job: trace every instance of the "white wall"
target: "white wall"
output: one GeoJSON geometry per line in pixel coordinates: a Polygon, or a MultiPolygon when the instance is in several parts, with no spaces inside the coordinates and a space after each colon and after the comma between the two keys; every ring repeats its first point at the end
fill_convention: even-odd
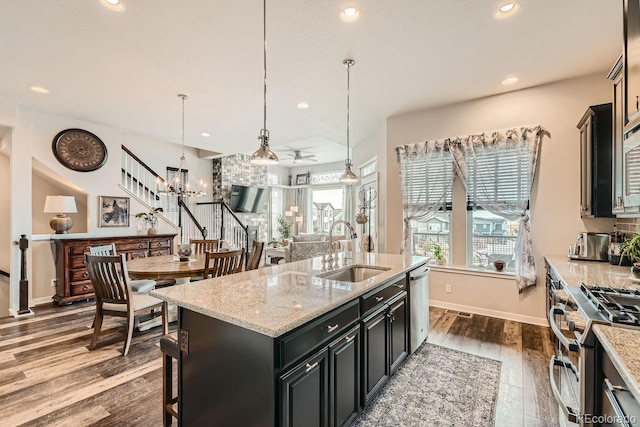
{"type": "MultiPolygon", "coordinates": [[[[389,150],[387,148],[387,124],[383,123],[382,125],[355,146],[353,150],[353,163],[358,168],[362,166],[373,158],[377,158],[378,182],[378,194],[376,203],[377,207],[377,251],[383,253],[395,253],[399,252],[388,247],[387,238],[388,231],[387,224],[387,190],[387,180],[383,178],[389,173],[393,173],[398,169],[388,169],[387,159],[389,150]]],[[[359,175],[359,170],[353,171],[359,175]]]]}
{"type": "MultiPolygon", "coordinates": [[[[10,232],[10,164],[8,156],[0,152],[0,269],[10,273],[10,246],[11,245],[10,232]]],[[[9,279],[0,275],[0,317],[8,316],[9,302],[9,279]]]]}
{"type": "MultiPolygon", "coordinates": [[[[486,310],[504,313],[526,320],[537,319],[544,324],[544,271],[543,254],[566,254],[569,244],[574,242],[578,231],[610,231],[615,220],[599,219],[581,219],[579,213],[580,160],[579,135],[576,125],[589,105],[612,102],[612,86],[603,73],[597,74],[453,105],[396,116],[388,119],[386,174],[380,176],[387,184],[387,222],[387,252],[395,252],[400,246],[402,231],[402,216],[400,184],[394,148],[398,145],[526,125],[540,124],[550,132],[551,138],[544,138],[541,146],[538,172],[531,199],[531,224],[537,264],[538,286],[519,296],[514,282],[469,275],[434,272],[431,279],[431,299],[449,304],[470,305],[478,311],[486,310]],[[448,294],[444,292],[445,283],[451,283],[455,292],[448,294]]],[[[453,246],[465,246],[464,233],[454,233],[453,246]]],[[[456,264],[464,264],[464,260],[456,260],[456,264]]],[[[459,185],[455,191],[463,191],[459,185]]]]}
{"type": "MultiPolygon", "coordinates": [[[[131,197],[130,226],[121,228],[99,228],[99,196],[130,196],[120,188],[121,145],[127,146],[160,175],[164,175],[166,166],[178,167],[181,145],[128,133],[115,128],[24,108],[18,108],[19,125],[17,129],[20,143],[29,145],[34,164],[46,174],[31,174],[31,163],[28,167],[29,174],[33,176],[33,185],[39,188],[24,190],[20,197],[26,197],[33,202],[33,215],[27,217],[33,225],[34,241],[30,243],[29,278],[31,289],[30,300],[38,302],[48,301],[55,291],[50,285],[50,279],[55,277],[55,267],[48,238],[51,232],[48,226],[48,218],[52,215],[39,213],[45,193],[57,188],[66,188],[75,195],[79,210],[86,211],[86,218],[74,219],[74,226],[67,237],[108,236],[131,235],[137,234],[135,214],[148,209],[131,197]],[[55,158],[51,149],[51,143],[57,132],[69,128],[85,129],[99,136],[108,148],[108,160],[100,170],[85,173],[73,171],[61,165],[55,158]],[[51,177],[59,182],[49,184],[51,177]]],[[[198,158],[196,150],[184,149],[190,173],[210,183],[212,176],[212,160],[198,158]]],[[[159,226],[159,233],[175,233],[175,228],[161,222],[159,226]]],[[[14,194],[9,203],[15,206],[19,201],[14,194]]],[[[211,188],[209,184],[208,197],[197,201],[211,200],[211,188]]],[[[30,203],[27,212],[32,211],[30,203]]]]}

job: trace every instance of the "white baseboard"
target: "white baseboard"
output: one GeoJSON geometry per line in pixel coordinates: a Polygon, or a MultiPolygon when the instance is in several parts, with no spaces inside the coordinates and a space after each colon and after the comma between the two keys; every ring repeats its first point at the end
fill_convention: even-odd
{"type": "Polygon", "coordinates": [[[535,325],[542,326],[549,326],[546,317],[541,318],[521,315],[513,313],[498,311],[479,307],[469,306],[446,302],[430,300],[429,302],[430,306],[465,312],[497,318],[535,325]]]}

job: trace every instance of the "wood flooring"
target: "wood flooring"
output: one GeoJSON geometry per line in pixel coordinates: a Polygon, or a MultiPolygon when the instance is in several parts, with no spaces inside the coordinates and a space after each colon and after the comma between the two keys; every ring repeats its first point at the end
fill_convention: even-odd
{"type": "MultiPolygon", "coordinates": [[[[134,334],[129,355],[121,357],[124,327],[121,319],[106,317],[98,348],[91,352],[87,349],[92,332],[91,325],[95,308],[93,301],[64,307],[49,305],[35,307],[35,317],[18,320],[10,318],[0,319],[0,426],[162,426],[162,396],[161,354],[158,343],[162,328],[134,334]]],[[[558,410],[552,399],[547,372],[548,361],[553,351],[548,328],[540,327],[476,315],[466,318],[439,308],[430,308],[431,329],[428,342],[502,361],[501,382],[497,407],[496,426],[557,426],[558,410]]],[[[170,325],[171,332],[175,330],[175,323],[170,325]]]]}

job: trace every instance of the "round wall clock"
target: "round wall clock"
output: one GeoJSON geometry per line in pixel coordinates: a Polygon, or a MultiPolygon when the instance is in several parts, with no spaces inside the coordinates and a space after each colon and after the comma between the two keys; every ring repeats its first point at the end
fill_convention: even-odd
{"type": "Polygon", "coordinates": [[[104,165],[107,159],[107,149],[104,143],[94,134],[88,131],[80,129],[68,129],[60,132],[53,138],[52,148],[54,155],[59,162],[68,168],[76,171],[85,172],[93,171],[98,169],[104,165]]]}

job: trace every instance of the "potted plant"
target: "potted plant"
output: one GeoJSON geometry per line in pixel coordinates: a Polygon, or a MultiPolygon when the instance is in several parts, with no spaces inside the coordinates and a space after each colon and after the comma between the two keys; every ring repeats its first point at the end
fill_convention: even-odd
{"type": "Polygon", "coordinates": [[[147,230],[148,234],[157,234],[157,226],[159,215],[163,211],[163,207],[156,207],[147,212],[143,212],[135,214],[135,218],[141,218],[149,225],[149,229],[147,230]]]}
{"type": "Polygon", "coordinates": [[[493,261],[493,264],[497,272],[498,270],[499,272],[503,270],[506,264],[504,260],[500,259],[497,259],[493,261]]]}
{"type": "Polygon", "coordinates": [[[634,276],[640,278],[640,233],[636,232],[631,232],[629,237],[628,237],[622,242],[620,255],[621,259],[620,261],[622,262],[623,257],[626,257],[633,263],[631,267],[631,271],[634,276]]]}
{"type": "Polygon", "coordinates": [[[445,259],[442,246],[438,244],[436,244],[433,251],[433,255],[436,260],[436,264],[441,265],[445,265],[446,263],[446,259],[445,259]]]}
{"type": "Polygon", "coordinates": [[[291,229],[292,225],[287,221],[285,217],[281,216],[278,216],[276,220],[278,224],[278,226],[277,230],[280,234],[281,239],[284,244],[284,239],[287,239],[291,237],[291,229]]]}

